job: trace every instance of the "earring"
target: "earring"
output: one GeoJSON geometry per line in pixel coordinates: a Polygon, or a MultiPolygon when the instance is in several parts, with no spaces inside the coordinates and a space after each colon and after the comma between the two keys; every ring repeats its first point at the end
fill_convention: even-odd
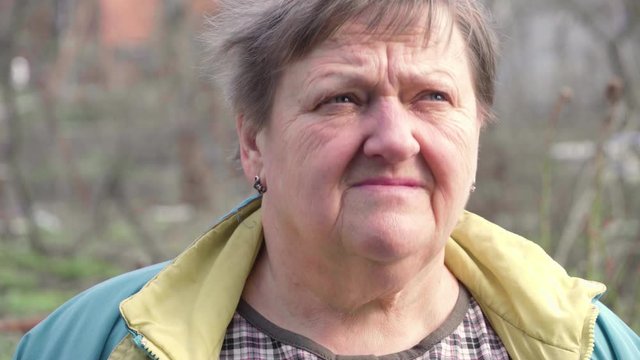
{"type": "Polygon", "coordinates": [[[254,182],[253,187],[259,194],[264,194],[267,190],[266,186],[261,183],[261,180],[259,176],[257,174],[254,178],[254,182]]]}
{"type": "Polygon", "coordinates": [[[476,184],[475,181],[474,181],[471,186],[470,190],[470,194],[471,193],[475,192],[476,188],[476,184]]]}

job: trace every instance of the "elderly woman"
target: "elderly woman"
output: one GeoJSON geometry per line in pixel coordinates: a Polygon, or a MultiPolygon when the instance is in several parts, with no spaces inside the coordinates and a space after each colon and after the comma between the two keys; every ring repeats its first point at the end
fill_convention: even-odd
{"type": "Polygon", "coordinates": [[[474,186],[480,130],[488,120],[494,92],[495,42],[483,10],[475,0],[242,0],[223,4],[208,38],[216,55],[220,78],[235,112],[242,168],[259,195],[242,204],[175,260],[114,278],[74,298],[25,337],[16,354],[17,359],[328,359],[349,358],[420,359],[640,359],[640,339],[597,299],[606,289],[601,284],[573,278],[532,243],[463,210],[474,186]]]}

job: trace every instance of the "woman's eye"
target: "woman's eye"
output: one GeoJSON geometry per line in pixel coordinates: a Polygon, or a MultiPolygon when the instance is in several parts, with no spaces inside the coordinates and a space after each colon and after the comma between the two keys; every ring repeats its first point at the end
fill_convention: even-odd
{"type": "Polygon", "coordinates": [[[360,98],[353,94],[346,93],[329,97],[326,98],[322,101],[316,106],[316,110],[324,109],[324,111],[335,112],[350,111],[356,108],[362,104],[360,98]]]}
{"type": "Polygon", "coordinates": [[[343,95],[339,95],[331,98],[326,101],[326,103],[340,104],[349,103],[356,103],[356,101],[354,97],[350,95],[344,94],[343,95]]]}
{"type": "Polygon", "coordinates": [[[445,102],[449,101],[449,98],[446,93],[437,91],[433,91],[427,93],[423,95],[423,99],[439,102],[445,102]]]}

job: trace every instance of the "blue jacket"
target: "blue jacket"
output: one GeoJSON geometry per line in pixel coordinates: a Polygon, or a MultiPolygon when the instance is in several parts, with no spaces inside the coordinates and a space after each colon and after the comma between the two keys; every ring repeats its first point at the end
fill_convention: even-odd
{"type": "MultiPolygon", "coordinates": [[[[208,359],[217,357],[224,332],[240,296],[244,282],[257,255],[261,240],[259,201],[252,201],[233,212],[176,259],[125,274],[102,283],[78,295],[59,308],[23,338],[15,354],[15,360],[82,359],[140,359],[146,357],[164,359],[208,359]],[[197,307],[202,295],[206,300],[207,308],[197,307]],[[205,339],[199,339],[197,334],[206,333],[205,339]],[[207,325],[206,332],[198,327],[207,325]]],[[[536,246],[472,214],[465,214],[447,246],[447,265],[472,293],[514,359],[640,359],[640,338],[614,314],[596,299],[604,289],[601,285],[569,277],[536,246]],[[518,257],[518,251],[525,251],[528,263],[509,273],[518,274],[513,280],[501,266],[516,267],[509,258],[518,257]],[[531,267],[534,276],[544,278],[544,285],[537,284],[526,275],[531,267]],[[525,277],[527,286],[517,283],[520,277],[525,277]],[[497,252],[494,241],[499,241],[502,250],[497,252]],[[488,281],[492,274],[501,278],[488,281]],[[491,289],[496,281],[501,284],[491,289]],[[467,239],[473,233],[473,241],[467,239]]]]}

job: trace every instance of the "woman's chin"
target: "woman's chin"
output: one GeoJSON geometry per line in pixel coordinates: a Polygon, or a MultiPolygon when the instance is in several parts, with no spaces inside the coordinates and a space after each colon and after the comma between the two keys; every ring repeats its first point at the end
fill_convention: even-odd
{"type": "Polygon", "coordinates": [[[432,236],[433,231],[425,231],[425,228],[416,229],[415,223],[411,226],[366,226],[351,232],[351,236],[344,238],[344,245],[351,254],[376,263],[383,264],[390,264],[413,258],[423,258],[429,254],[437,252],[441,246],[438,240],[432,236]]]}

